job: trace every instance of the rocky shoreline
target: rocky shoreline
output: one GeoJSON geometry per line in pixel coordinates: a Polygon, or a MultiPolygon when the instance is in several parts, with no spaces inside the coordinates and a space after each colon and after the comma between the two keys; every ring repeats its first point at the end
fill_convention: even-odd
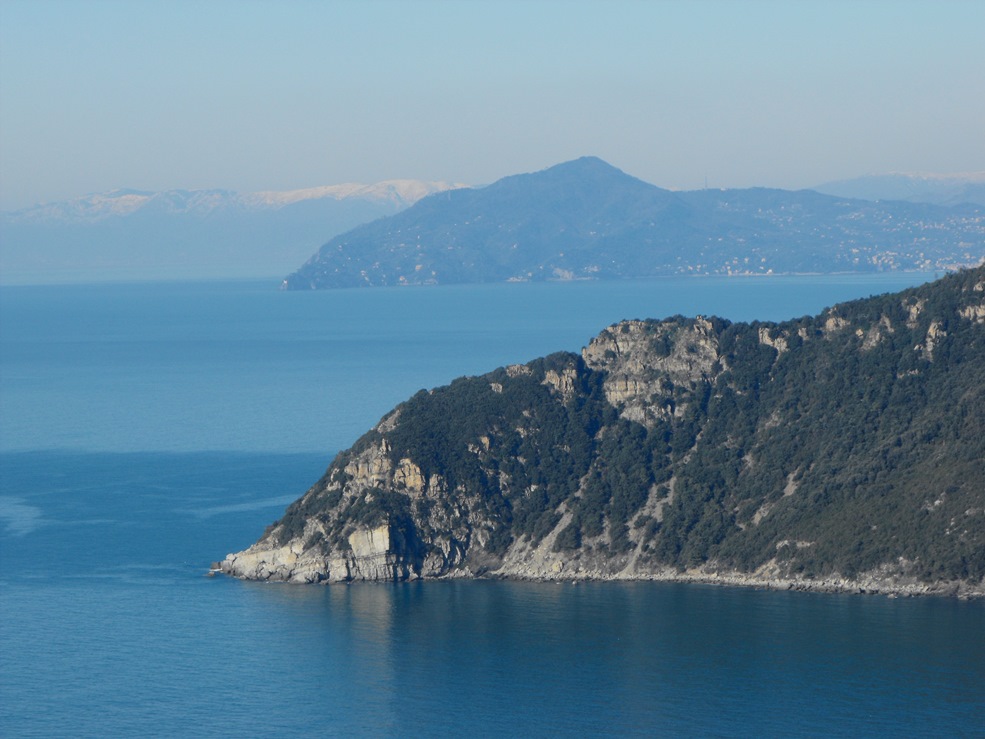
{"type": "Polygon", "coordinates": [[[794,576],[784,572],[774,559],[752,572],[742,572],[713,563],[683,570],[670,566],[649,568],[632,556],[620,561],[604,559],[592,565],[580,559],[569,561],[539,546],[522,557],[507,558],[505,565],[490,576],[506,579],[541,581],[643,581],[692,583],[774,590],[788,590],[829,593],[871,594],[895,597],[930,596],[945,596],[965,599],[985,597],[985,582],[976,583],[965,581],[926,582],[904,572],[900,568],[887,565],[851,578],[835,574],[820,578],[794,576]]]}
{"type": "Polygon", "coordinates": [[[965,581],[928,582],[883,568],[855,578],[847,578],[836,575],[818,579],[783,575],[774,564],[752,573],[746,573],[709,566],[681,571],[671,566],[648,571],[637,569],[631,561],[619,570],[613,569],[611,561],[600,567],[583,567],[577,562],[555,557],[544,557],[542,552],[509,557],[497,568],[476,573],[469,566],[424,574],[402,566],[386,552],[374,552],[345,561],[319,562],[292,554],[288,546],[279,551],[253,549],[229,555],[221,562],[212,563],[209,575],[222,574],[239,579],[296,584],[353,584],[359,582],[383,582],[461,580],[496,580],[575,584],[589,582],[669,582],[752,588],[764,590],[912,597],[924,596],[953,597],[964,600],[985,598],[985,584],[965,581]]]}
{"type": "Polygon", "coordinates": [[[728,587],[745,587],[763,590],[858,594],[863,595],[881,595],[889,597],[917,597],[922,596],[955,597],[962,600],[985,598],[985,585],[962,582],[926,583],[915,580],[899,581],[870,578],[855,580],[839,578],[829,578],[818,580],[791,578],[763,578],[740,573],[663,572],[646,575],[625,576],[621,575],[609,576],[597,574],[575,574],[565,577],[554,577],[511,575],[495,575],[496,579],[539,582],[570,582],[574,584],[582,582],[669,582],[712,585],[728,587]]]}
{"type": "MultiPolygon", "coordinates": [[[[879,595],[892,598],[903,597],[951,597],[963,600],[985,598],[985,585],[964,582],[926,583],[914,580],[902,581],[868,578],[861,580],[830,578],[818,580],[790,578],[762,578],[740,573],[662,572],[643,575],[604,575],[600,573],[573,573],[555,576],[528,574],[487,573],[479,576],[464,570],[427,578],[409,577],[406,581],[425,580],[435,581],[450,580],[494,580],[567,584],[607,582],[664,582],[750,588],[761,590],[810,592],[832,594],[879,595]]],[[[221,574],[244,580],[255,579],[238,575],[223,568],[221,563],[213,563],[208,575],[221,574]]],[[[328,581],[312,581],[325,585],[353,584],[366,581],[352,580],[328,581]]],[[[289,584],[311,584],[292,581],[270,579],[265,581],[289,584]]],[[[385,580],[385,582],[400,582],[405,580],[385,580]]]]}

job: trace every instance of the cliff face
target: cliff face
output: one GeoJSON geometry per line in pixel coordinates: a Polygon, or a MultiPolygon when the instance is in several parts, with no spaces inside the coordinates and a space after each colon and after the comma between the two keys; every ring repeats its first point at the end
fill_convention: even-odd
{"type": "Polygon", "coordinates": [[[578,355],[562,353],[420,393],[396,408],[330,465],[326,473],[255,545],[222,561],[222,571],[239,577],[299,582],[377,580],[479,575],[548,578],[676,578],[854,588],[984,592],[985,562],[985,268],[977,268],[916,289],[837,306],[820,315],[777,324],[734,324],[715,318],[626,321],[604,330],[578,355]]]}

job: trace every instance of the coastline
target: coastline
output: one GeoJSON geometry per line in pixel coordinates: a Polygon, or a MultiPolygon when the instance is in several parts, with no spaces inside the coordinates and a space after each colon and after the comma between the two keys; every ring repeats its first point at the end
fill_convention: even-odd
{"type": "Polygon", "coordinates": [[[763,590],[811,592],[833,594],[878,595],[889,597],[951,597],[963,600],[985,598],[985,585],[958,581],[939,583],[925,583],[914,578],[886,579],[875,577],[852,580],[835,576],[822,579],[813,579],[782,577],[761,577],[744,573],[730,572],[726,573],[691,571],[680,573],[675,570],[633,575],[605,575],[601,573],[569,573],[564,576],[530,575],[492,573],[483,576],[449,575],[437,579],[468,577],[517,581],[570,583],[591,582],[668,582],[750,588],[763,590]]]}
{"type": "Polygon", "coordinates": [[[812,578],[789,576],[768,565],[753,573],[725,570],[710,566],[681,571],[671,566],[643,572],[629,565],[617,571],[565,566],[571,564],[560,560],[536,562],[508,561],[498,568],[475,572],[467,566],[421,575],[390,560],[378,562],[379,567],[363,570],[352,562],[345,570],[346,576],[332,576],[332,571],[315,567],[285,568],[263,557],[252,558],[248,568],[235,554],[220,562],[213,562],[206,575],[210,577],[221,574],[240,580],[281,583],[296,585],[352,585],[361,582],[401,582],[455,580],[493,580],[571,584],[594,582],[670,582],[750,588],[764,590],[886,596],[891,598],[929,596],[956,598],[962,600],[985,598],[985,582],[976,583],[965,581],[928,582],[884,568],[848,579],[837,574],[822,578],[812,578]]]}
{"type": "Polygon", "coordinates": [[[976,583],[964,580],[928,582],[906,573],[899,565],[885,564],[851,578],[835,573],[819,578],[796,576],[783,571],[775,559],[750,572],[739,571],[715,562],[683,570],[669,565],[648,566],[638,560],[638,552],[622,560],[602,558],[593,563],[587,557],[566,561],[539,548],[507,559],[497,570],[488,574],[493,577],[550,581],[650,581],[706,584],[772,590],[792,590],[810,592],[884,595],[892,597],[943,596],[965,599],[985,598],[985,581],[976,583]]]}

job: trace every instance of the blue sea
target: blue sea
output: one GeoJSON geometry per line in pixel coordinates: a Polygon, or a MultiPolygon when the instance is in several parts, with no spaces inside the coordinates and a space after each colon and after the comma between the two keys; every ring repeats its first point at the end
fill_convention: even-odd
{"type": "Polygon", "coordinates": [[[613,283],[559,283],[287,293],[276,291],[277,281],[0,287],[0,735],[5,736],[550,736],[985,736],[985,603],[942,598],[898,599],[657,583],[441,582],[339,586],[286,586],[205,577],[210,562],[247,546],[321,475],[328,462],[396,404],[421,389],[560,350],[578,351],[597,331],[621,319],[714,313],[733,320],[779,320],[816,312],[836,302],[919,285],[934,275],[672,279],[613,283]]]}

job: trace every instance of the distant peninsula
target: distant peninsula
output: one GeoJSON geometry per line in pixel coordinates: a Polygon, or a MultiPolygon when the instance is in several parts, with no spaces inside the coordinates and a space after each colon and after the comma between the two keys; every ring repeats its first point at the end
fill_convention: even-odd
{"type": "Polygon", "coordinates": [[[904,201],[873,201],[826,195],[811,190],[793,191],[760,188],[674,192],[643,182],[594,157],[585,157],[538,172],[507,177],[485,187],[448,190],[424,198],[402,212],[354,228],[327,241],[312,258],[282,282],[285,289],[307,289],[557,280],[603,280],[675,275],[727,275],[949,270],[977,265],[985,258],[985,206],[971,202],[948,206],[904,201]]]}
{"type": "Polygon", "coordinates": [[[710,316],[622,322],[600,332],[580,354],[560,353],[419,393],[397,407],[331,463],[323,477],[252,545],[215,565],[223,572],[240,578],[308,583],[467,577],[519,578],[549,580],[616,579],[681,580],[838,591],[985,596],[985,267],[976,267],[906,291],[839,304],[815,316],[777,323],[734,323],[710,316]]]}

